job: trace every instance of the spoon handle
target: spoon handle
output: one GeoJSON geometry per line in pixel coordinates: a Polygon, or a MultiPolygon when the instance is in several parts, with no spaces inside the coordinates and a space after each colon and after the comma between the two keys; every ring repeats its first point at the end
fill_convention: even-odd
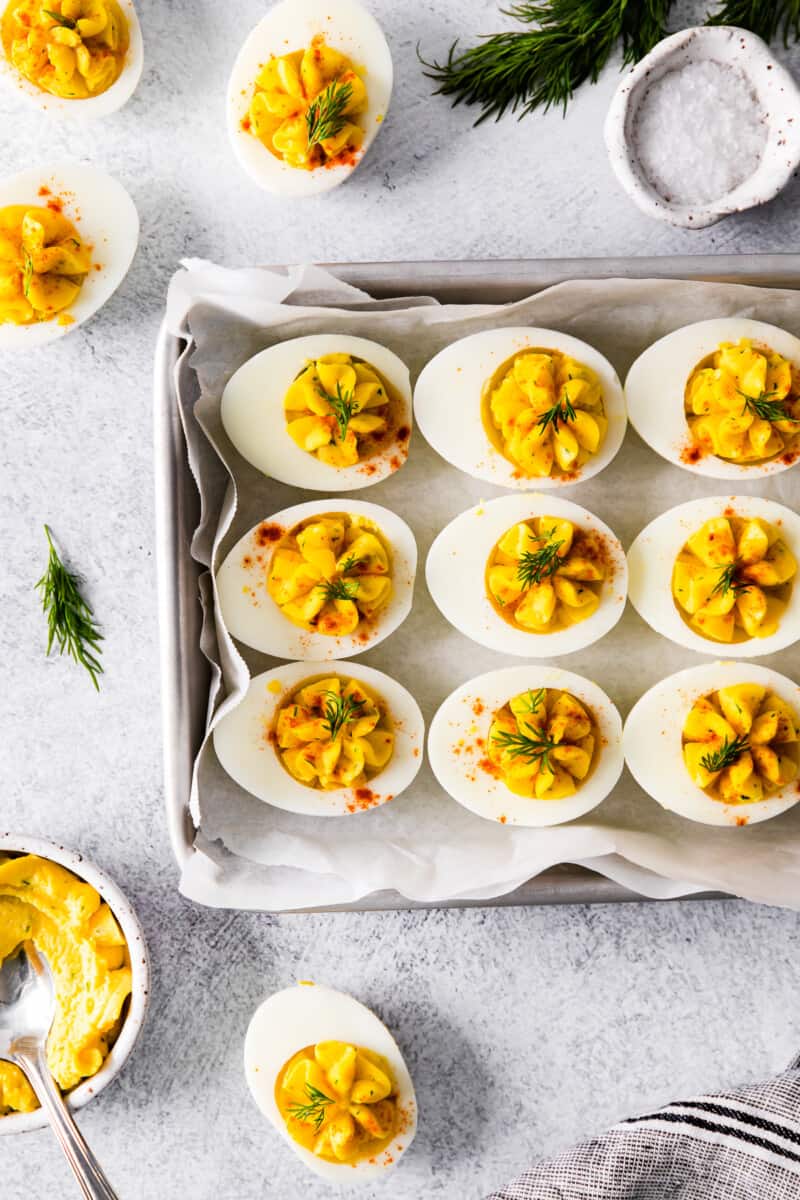
{"type": "Polygon", "coordinates": [[[32,1047],[29,1051],[20,1044],[21,1038],[15,1048],[15,1060],[28,1077],[30,1083],[49,1119],[52,1128],[87,1200],[119,1200],[108,1181],[95,1157],[81,1135],[47,1066],[45,1051],[40,1047],[32,1047]]]}

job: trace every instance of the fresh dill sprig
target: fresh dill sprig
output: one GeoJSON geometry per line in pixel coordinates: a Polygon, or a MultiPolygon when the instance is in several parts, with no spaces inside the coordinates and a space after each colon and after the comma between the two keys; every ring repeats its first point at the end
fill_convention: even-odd
{"type": "Polygon", "coordinates": [[[742,410],[743,414],[748,411],[763,420],[773,422],[788,419],[783,399],[777,400],[773,399],[778,393],[776,389],[770,392],[762,392],[758,397],[752,397],[737,387],[738,394],[743,397],[745,402],[742,410]]]}
{"type": "Polygon", "coordinates": [[[548,541],[548,543],[536,551],[525,551],[518,561],[517,572],[517,579],[526,590],[555,574],[561,564],[561,558],[558,553],[564,540],[548,541]]]}
{"type": "Polygon", "coordinates": [[[340,440],[344,440],[350,421],[358,410],[353,391],[342,390],[341,383],[337,381],[335,394],[328,393],[320,384],[317,389],[319,395],[329,403],[337,423],[340,440]]]}
{"type": "Polygon", "coordinates": [[[556,747],[557,743],[548,738],[543,732],[535,737],[518,732],[513,732],[502,730],[492,735],[492,741],[512,758],[520,758],[529,763],[538,761],[547,771],[551,770],[549,755],[556,747]]]}
{"type": "Polygon", "coordinates": [[[356,699],[352,696],[342,696],[332,691],[328,690],[322,693],[324,700],[323,708],[326,726],[329,732],[331,741],[335,741],[341,731],[347,724],[359,719],[366,703],[365,699],[356,699]]]}
{"type": "Polygon", "coordinates": [[[335,1101],[313,1085],[306,1082],[305,1091],[308,1098],[307,1105],[296,1102],[289,1105],[288,1110],[292,1117],[301,1122],[313,1124],[316,1132],[318,1133],[325,1119],[327,1107],[335,1103],[335,1101]]]}
{"type": "Polygon", "coordinates": [[[363,560],[360,556],[351,554],[345,559],[342,562],[338,568],[341,574],[345,575],[352,571],[363,560]]]}
{"type": "Polygon", "coordinates": [[[46,9],[41,10],[59,25],[65,28],[74,30],[77,26],[77,22],[54,11],[46,9]]]}
{"type": "Polygon", "coordinates": [[[747,28],[769,42],[781,33],[784,45],[788,46],[790,38],[800,39],[800,0],[724,0],[720,9],[712,15],[708,16],[706,23],[712,25],[723,25],[747,28]]]}
{"type": "Polygon", "coordinates": [[[334,579],[325,581],[315,586],[324,593],[326,604],[339,600],[354,600],[359,587],[359,580],[334,579]]]}
{"type": "Polygon", "coordinates": [[[546,430],[548,426],[552,424],[553,432],[557,431],[559,421],[563,423],[576,420],[576,415],[575,410],[568,397],[564,397],[563,401],[558,402],[552,407],[540,416],[537,423],[539,429],[542,431],[546,430]]]}
{"type": "Polygon", "coordinates": [[[98,675],[104,671],[99,661],[101,635],[95,622],[92,610],[80,593],[81,578],[65,567],[54,545],[50,528],[44,525],[49,549],[48,565],[45,572],[35,586],[40,591],[43,612],[47,615],[48,627],[47,655],[56,643],[60,654],[66,653],[86,669],[96,690],[99,690],[98,675]]]}
{"type": "Polygon", "coordinates": [[[732,765],[750,748],[748,738],[744,736],[737,735],[731,741],[726,737],[719,748],[702,756],[699,763],[710,773],[716,773],[732,765]]]}
{"type": "Polygon", "coordinates": [[[333,81],[315,98],[306,113],[307,140],[309,148],[337,135],[343,128],[348,120],[345,110],[352,96],[352,85],[348,83],[342,84],[333,81]]]}
{"type": "Polygon", "coordinates": [[[716,595],[725,596],[731,589],[737,594],[745,592],[749,590],[750,585],[745,581],[737,580],[736,575],[738,568],[738,564],[732,563],[724,566],[720,573],[719,577],[710,594],[710,599],[716,595]]]}
{"type": "Polygon", "coordinates": [[[545,699],[546,692],[544,688],[540,688],[535,692],[529,688],[524,697],[524,712],[532,714],[537,713],[545,699]]]}
{"type": "Polygon", "coordinates": [[[25,260],[23,276],[23,295],[28,298],[31,283],[33,276],[33,261],[31,255],[25,250],[23,250],[25,260]]]}

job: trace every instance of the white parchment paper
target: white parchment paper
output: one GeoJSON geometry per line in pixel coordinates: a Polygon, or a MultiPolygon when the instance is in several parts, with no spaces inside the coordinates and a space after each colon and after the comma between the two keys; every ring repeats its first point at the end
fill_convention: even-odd
{"type": "MultiPolygon", "coordinates": [[[[546,829],[516,829],[483,820],[464,809],[441,790],[426,764],[409,790],[379,809],[339,819],[315,820],[274,809],[244,792],[221,769],[208,736],[196,760],[191,804],[197,830],[194,852],[184,869],[180,888],[188,897],[209,904],[274,910],[354,901],[375,890],[394,889],[411,899],[431,902],[502,895],[555,863],[584,864],[647,896],[663,897],[716,888],[760,901],[800,908],[800,805],[777,819],[742,829],[709,828],[666,813],[625,773],[614,793],[598,809],[568,825],[546,829]]],[[[469,333],[496,326],[535,324],[569,332],[593,344],[612,361],[621,377],[645,346],[676,327],[713,316],[742,315],[769,321],[800,335],[800,300],[794,291],[737,285],[655,280],[578,280],[561,284],[513,305],[441,305],[421,299],[376,302],[318,268],[299,268],[288,276],[259,269],[230,270],[192,260],[172,280],[168,303],[169,330],[191,342],[177,369],[175,385],[193,472],[202,497],[202,517],[193,539],[193,553],[210,571],[200,580],[205,616],[201,647],[213,666],[208,732],[221,714],[239,702],[251,676],[278,662],[232,642],[216,611],[212,574],[234,542],[252,525],[291,503],[319,497],[266,479],[242,459],[224,434],[219,417],[221,392],[233,372],[254,353],[278,341],[315,332],[345,332],[379,341],[405,359],[413,378],[440,348],[469,333]]],[[[475,645],[449,625],[430,601],[420,568],[412,613],[400,629],[361,659],[399,679],[416,697],[428,722],[449,691],[476,674],[518,661],[475,645]]],[[[627,548],[646,522],[681,500],[720,493],[721,483],[693,476],[661,460],[630,429],[617,460],[597,478],[560,490],[606,520],[627,548]]],[[[415,431],[407,465],[389,479],[366,490],[368,499],[397,511],[415,531],[422,565],[435,534],[465,507],[502,492],[462,474],[441,460],[415,431]]],[[[611,695],[624,717],[645,689],[666,675],[703,660],[652,632],[629,605],[619,625],[599,643],[560,662],[597,682],[611,695]]],[[[796,506],[800,497],[800,468],[762,482],[743,483],[739,490],[796,506]]],[[[791,676],[800,676],[800,651],[796,647],[761,661],[791,676]]]]}

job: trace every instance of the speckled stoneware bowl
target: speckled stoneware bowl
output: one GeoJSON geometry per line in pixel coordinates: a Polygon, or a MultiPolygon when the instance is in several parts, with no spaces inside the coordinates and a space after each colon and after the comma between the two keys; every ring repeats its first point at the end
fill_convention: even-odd
{"type": "Polygon", "coordinates": [[[764,41],[746,30],[725,26],[703,26],[688,29],[667,37],[625,75],[614,96],[605,123],[605,139],[611,164],[620,183],[637,205],[650,216],[683,228],[704,228],[726,216],[764,203],[778,195],[800,163],[800,90],[787,70],[775,59],[764,41]],[[768,133],[764,154],[754,174],[711,204],[686,205],[668,202],[648,181],[636,153],[635,138],[638,108],[651,85],[669,72],[706,59],[738,68],[749,82],[758,101],[768,133]]]}
{"type": "MultiPolygon", "coordinates": [[[[10,833],[0,833],[0,855],[34,854],[60,864],[96,889],[113,911],[128,944],[132,974],[132,991],[119,1035],[99,1071],[70,1091],[65,1097],[72,1112],[80,1109],[102,1091],[120,1072],[132,1051],[144,1021],[149,999],[150,985],[149,958],[142,929],[133,908],[119,888],[107,875],[77,852],[38,838],[10,833]]],[[[0,1117],[0,1134],[19,1133],[46,1127],[48,1123],[42,1109],[27,1113],[15,1113],[0,1117]]]]}

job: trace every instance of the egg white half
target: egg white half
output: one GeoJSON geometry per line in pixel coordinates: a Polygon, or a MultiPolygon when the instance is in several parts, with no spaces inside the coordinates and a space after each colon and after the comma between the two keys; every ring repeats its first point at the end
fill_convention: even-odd
{"type": "Polygon", "coordinates": [[[785,648],[800,639],[800,580],[794,582],[789,603],[776,632],[768,637],[727,644],[703,637],[692,629],[681,616],[671,590],[672,575],[676,557],[687,541],[706,521],[730,511],[736,516],[760,518],[778,527],[790,549],[800,561],[800,516],[784,506],[768,500],[750,496],[718,496],[690,501],[669,510],[650,523],[637,537],[628,551],[629,591],[631,602],[639,614],[655,631],[686,648],[707,655],[714,655],[727,650],[741,658],[761,657],[785,648]]]}
{"type": "Polygon", "coordinates": [[[270,516],[243,535],[227,555],[215,578],[223,623],[234,637],[257,650],[280,658],[322,661],[359,655],[387,638],[404,621],[411,609],[417,558],[416,543],[412,531],[403,520],[385,508],[361,501],[330,499],[297,505],[270,516]],[[362,622],[353,634],[335,637],[308,631],[290,621],[270,596],[267,587],[268,567],[275,546],[261,546],[258,531],[265,525],[287,532],[309,518],[337,512],[364,517],[375,523],[388,544],[391,558],[392,593],[388,604],[378,615],[374,624],[362,622]]]}
{"type": "Polygon", "coordinates": [[[395,798],[412,783],[421,765],[424,739],[424,721],[416,701],[402,685],[381,671],[348,661],[306,662],[287,663],[252,678],[243,700],[223,716],[213,731],[214,748],[220,763],[231,778],[248,792],[272,806],[298,814],[322,817],[345,816],[377,807],[395,798]],[[278,711],[304,682],[333,674],[355,679],[385,701],[395,738],[393,754],[386,767],[365,785],[373,795],[368,802],[360,801],[352,787],[326,791],[301,784],[285,769],[269,736],[278,711]]]}
{"type": "Polygon", "coordinates": [[[0,350],[28,350],[61,338],[92,317],[120,286],[131,264],[138,244],[139,224],[137,211],[129,195],[117,181],[96,168],[76,163],[63,163],[51,167],[31,168],[0,181],[0,208],[21,203],[43,208],[52,197],[63,200],[63,215],[73,222],[81,238],[92,246],[92,265],[75,301],[66,311],[74,319],[70,324],[60,325],[56,319],[31,325],[0,324],[0,350]],[[53,196],[38,194],[41,187],[47,187],[53,196]]]}
{"type": "Polygon", "coordinates": [[[466,510],[447,525],[431,545],[426,564],[426,580],[433,600],[449,622],[468,637],[492,650],[521,657],[548,658],[571,653],[589,646],[610,631],[619,620],[625,607],[627,591],[627,565],[621,544],[609,527],[581,506],[556,497],[531,494],[501,497],[466,510]],[[538,516],[551,516],[567,519],[580,529],[596,531],[604,537],[610,571],[600,587],[600,605],[590,617],[568,628],[550,633],[529,633],[510,624],[497,613],[487,595],[485,575],[488,557],[497,542],[514,524],[538,516]]]}
{"type": "Polygon", "coordinates": [[[272,995],[259,1006],[250,1022],[245,1040],[244,1065],[247,1082],[257,1106],[302,1162],[315,1173],[337,1184],[357,1185],[384,1175],[408,1149],[415,1136],[417,1124],[417,1104],[412,1080],[400,1048],[387,1028],[372,1011],[349,995],[318,984],[299,984],[272,995]],[[305,1047],[325,1041],[341,1041],[371,1050],[383,1056],[390,1066],[395,1084],[401,1124],[392,1141],[375,1161],[366,1160],[337,1164],[319,1158],[291,1139],[275,1099],[275,1085],[282,1068],[293,1055],[305,1047]]]}
{"type": "Polygon", "coordinates": [[[440,784],[456,801],[482,818],[510,825],[541,827],[561,824],[580,817],[600,804],[616,785],[623,767],[621,718],[614,704],[596,684],[574,673],[550,666],[533,665],[504,668],[477,677],[460,686],[442,703],[431,723],[428,741],[429,762],[440,784]],[[516,795],[500,780],[479,765],[486,754],[489,732],[495,712],[515,696],[540,687],[567,691],[589,709],[595,721],[600,749],[593,770],[573,796],[555,800],[543,800],[516,795]]]}
{"type": "Polygon", "coordinates": [[[229,80],[226,105],[229,139],[240,164],[258,186],[273,193],[289,197],[309,196],[328,191],[345,181],[360,163],[380,130],[389,108],[393,82],[393,65],[388,43],[376,19],[355,0],[283,0],[273,6],[248,35],[238,55],[229,80]],[[323,34],[327,45],[349,57],[367,87],[367,109],[356,119],[365,132],[361,154],[355,166],[342,164],[308,171],[291,166],[276,157],[255,137],[241,126],[252,100],[255,81],[263,65],[272,57],[307,48],[315,35],[323,34]]]}
{"type": "Polygon", "coordinates": [[[430,445],[448,462],[473,477],[504,487],[524,490],[531,487],[547,489],[571,485],[595,476],[613,460],[623,442],[626,426],[625,404],[621,385],[613,366],[592,346],[567,334],[543,328],[513,327],[484,331],[462,338],[439,352],[423,369],[414,389],[414,412],[419,428],[430,445]],[[592,369],[600,380],[608,429],[600,449],[574,476],[522,477],[518,468],[495,448],[488,438],[481,415],[481,395],[485,384],[505,362],[526,349],[554,349],[571,356],[592,369]]]}
{"type": "Polygon", "coordinates": [[[231,442],[247,461],[271,478],[296,487],[333,493],[364,488],[380,482],[404,464],[408,454],[409,438],[396,438],[377,455],[353,466],[339,468],[323,462],[297,445],[288,433],[283,400],[290,386],[310,360],[334,353],[345,353],[362,359],[374,367],[394,389],[399,403],[397,424],[411,429],[411,389],[408,369],[398,357],[381,345],[358,336],[326,334],[306,336],[278,343],[254,356],[235,372],[224,389],[221,404],[221,420],[231,442]]]}
{"type": "Polygon", "coordinates": [[[697,700],[721,688],[746,683],[762,685],[773,691],[796,710],[800,707],[800,687],[774,670],[748,662],[720,661],[680,671],[661,681],[644,694],[631,711],[625,723],[623,738],[625,762],[638,784],[664,808],[696,822],[718,826],[753,824],[777,816],[800,801],[797,781],[788,784],[781,791],[758,803],[730,805],[710,798],[693,782],[685,765],[682,752],[682,729],[688,713],[697,700]]]}
{"type": "Polygon", "coordinates": [[[780,457],[763,463],[738,464],[707,454],[692,462],[689,454],[695,447],[684,411],[684,397],[687,381],[699,363],[716,351],[722,342],[737,342],[744,337],[765,344],[800,367],[800,339],[773,325],[745,318],[721,318],[699,322],[676,330],[657,341],[641,354],[632,365],[625,381],[625,394],[630,422],[642,439],[663,458],[687,471],[709,478],[728,480],[758,479],[784,471],[794,464],[781,462],[780,457]]]}

